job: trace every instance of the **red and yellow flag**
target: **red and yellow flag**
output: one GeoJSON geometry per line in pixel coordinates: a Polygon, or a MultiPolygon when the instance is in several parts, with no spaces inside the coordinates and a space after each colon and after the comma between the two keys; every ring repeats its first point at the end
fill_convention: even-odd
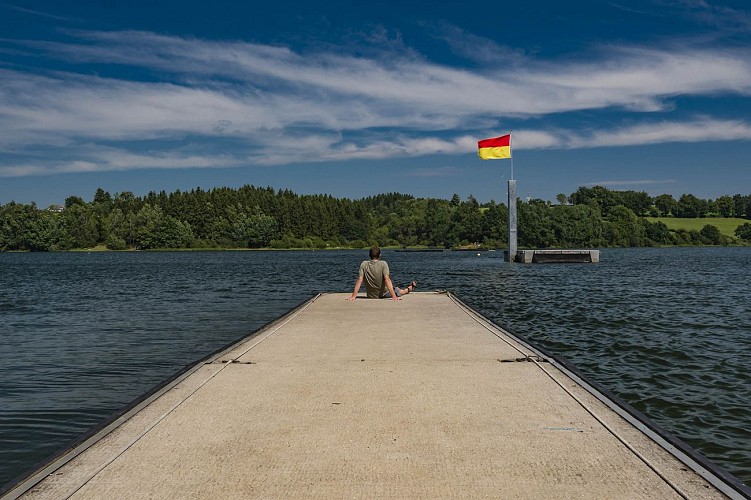
{"type": "Polygon", "coordinates": [[[511,158],[511,149],[510,142],[511,135],[509,134],[499,137],[486,139],[478,141],[478,152],[479,158],[484,160],[495,159],[502,159],[511,158]]]}

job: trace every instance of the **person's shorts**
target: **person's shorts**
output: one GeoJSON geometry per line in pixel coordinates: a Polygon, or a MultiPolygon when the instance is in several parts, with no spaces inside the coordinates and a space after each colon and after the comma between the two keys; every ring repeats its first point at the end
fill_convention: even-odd
{"type": "MultiPolygon", "coordinates": [[[[382,298],[391,298],[390,293],[387,288],[383,293],[381,297],[382,298]]],[[[399,287],[394,286],[394,291],[396,296],[400,298],[401,294],[398,288],[399,287]]]]}

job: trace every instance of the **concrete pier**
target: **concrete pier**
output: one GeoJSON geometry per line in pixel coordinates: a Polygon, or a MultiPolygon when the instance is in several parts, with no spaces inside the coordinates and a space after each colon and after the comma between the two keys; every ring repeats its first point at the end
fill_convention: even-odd
{"type": "Polygon", "coordinates": [[[413,293],[399,301],[363,299],[346,301],[347,294],[323,294],[224,352],[189,371],[99,434],[8,493],[7,498],[72,498],[76,499],[157,498],[439,498],[454,497],[519,498],[722,498],[738,494],[688,456],[688,464],[665,450],[671,448],[632,422],[560,366],[464,306],[448,293],[413,293]]]}
{"type": "Polygon", "coordinates": [[[595,263],[599,262],[600,250],[566,249],[546,249],[544,250],[523,250],[517,251],[516,261],[522,263],[595,263]]]}

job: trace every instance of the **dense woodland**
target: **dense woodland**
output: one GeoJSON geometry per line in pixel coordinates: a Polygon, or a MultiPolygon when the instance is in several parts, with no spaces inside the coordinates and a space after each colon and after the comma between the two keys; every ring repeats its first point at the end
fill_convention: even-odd
{"type": "MultiPolygon", "coordinates": [[[[76,196],[66,198],[64,206],[41,209],[34,204],[10,203],[0,206],[0,251],[48,251],[92,248],[103,245],[112,250],[178,248],[361,248],[376,244],[383,246],[405,246],[498,248],[506,246],[508,211],[506,205],[492,201],[481,204],[471,195],[464,200],[455,194],[452,199],[416,198],[407,194],[391,193],[354,200],[323,195],[299,195],[290,191],[248,186],[237,189],[221,188],[206,191],[199,188],[189,192],[151,193],[142,198],[127,191],[113,195],[99,188],[90,203],[76,196]]],[[[703,200],[687,193],[677,200],[666,194],[652,198],[645,192],[612,190],[597,186],[580,188],[570,196],[558,195],[556,204],[536,199],[517,202],[519,247],[545,248],[566,247],[630,247],[676,245],[723,245],[751,243],[751,223],[740,225],[734,237],[721,234],[716,226],[709,224],[699,231],[670,230],[664,223],[645,220],[646,216],[751,218],[751,195],[723,196],[715,200],[703,200]]]]}

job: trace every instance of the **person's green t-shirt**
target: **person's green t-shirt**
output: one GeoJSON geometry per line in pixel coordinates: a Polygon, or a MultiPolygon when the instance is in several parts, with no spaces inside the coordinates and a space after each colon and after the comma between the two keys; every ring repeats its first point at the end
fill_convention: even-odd
{"type": "Polygon", "coordinates": [[[388,265],[385,261],[377,260],[371,260],[367,261],[363,261],[360,266],[359,275],[364,277],[364,282],[366,289],[367,298],[381,298],[387,291],[386,282],[385,277],[389,275],[389,269],[388,265]]]}

